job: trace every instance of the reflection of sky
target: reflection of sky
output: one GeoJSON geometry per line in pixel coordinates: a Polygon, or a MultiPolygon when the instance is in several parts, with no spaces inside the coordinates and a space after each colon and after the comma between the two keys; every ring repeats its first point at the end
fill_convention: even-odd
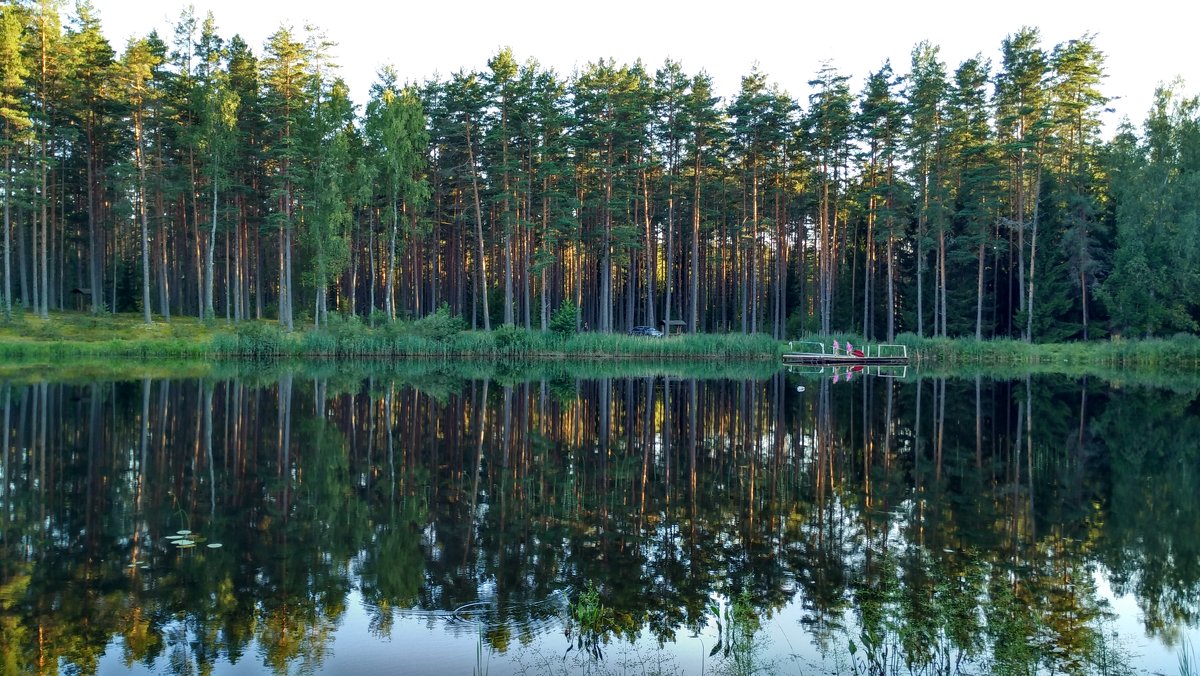
{"type": "MultiPolygon", "coordinates": [[[[357,591],[350,592],[347,605],[320,674],[469,674],[481,667],[491,676],[506,676],[527,673],[573,673],[580,666],[578,650],[566,651],[573,641],[564,635],[561,626],[545,626],[526,644],[514,635],[505,654],[493,654],[485,643],[481,658],[476,651],[481,646],[477,624],[424,615],[397,614],[389,639],[376,637],[370,630],[370,615],[357,591]]],[[[802,619],[807,615],[800,595],[787,605],[763,620],[758,638],[768,669],[772,664],[783,673],[805,672],[816,667],[847,667],[845,637],[857,635],[853,610],[844,615],[845,633],[836,632],[824,658],[802,619]]],[[[662,664],[668,673],[698,674],[712,672],[719,664],[720,656],[708,656],[719,638],[715,623],[711,622],[697,635],[681,627],[674,642],[660,649],[656,640],[645,632],[635,643],[614,642],[604,646],[604,668],[620,673],[630,666],[662,664]]],[[[1094,573],[1099,598],[1107,600],[1116,617],[1105,624],[1106,634],[1117,633],[1120,653],[1140,672],[1173,674],[1178,672],[1178,647],[1168,647],[1159,639],[1145,637],[1140,610],[1132,595],[1114,596],[1103,572],[1094,573]]],[[[99,673],[160,674],[167,665],[168,649],[155,670],[138,663],[127,670],[122,661],[120,640],[110,643],[100,663],[99,673]]],[[[250,647],[236,665],[222,658],[213,670],[214,675],[260,674],[266,671],[256,647],[250,647]]],[[[1200,628],[1181,628],[1180,635],[1194,646],[1200,646],[1200,628]]]]}
{"type": "Polygon", "coordinates": [[[1147,637],[1144,630],[1143,615],[1134,596],[1130,594],[1115,596],[1104,571],[1098,570],[1093,576],[1097,589],[1097,597],[1108,602],[1110,611],[1116,615],[1106,626],[1110,633],[1114,630],[1120,638],[1122,652],[1130,657],[1130,663],[1152,673],[1174,674],[1179,673],[1178,655],[1182,645],[1189,643],[1194,649],[1200,646],[1200,628],[1179,626],[1180,643],[1170,648],[1158,637],[1147,637]]]}

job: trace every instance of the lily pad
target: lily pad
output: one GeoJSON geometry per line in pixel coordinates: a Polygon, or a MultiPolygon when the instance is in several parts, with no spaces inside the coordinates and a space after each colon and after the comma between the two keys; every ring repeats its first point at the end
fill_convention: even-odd
{"type": "Polygon", "coordinates": [[[165,536],[165,539],[170,540],[176,540],[181,539],[184,537],[181,535],[168,535],[170,536],[165,536]]]}
{"type": "Polygon", "coordinates": [[[206,546],[211,549],[221,548],[223,545],[220,543],[210,543],[206,546]]]}
{"type": "Polygon", "coordinates": [[[194,546],[195,542],[191,540],[187,539],[183,539],[175,541],[175,545],[181,547],[185,547],[194,546]]]}
{"type": "Polygon", "coordinates": [[[186,529],[182,530],[178,530],[177,532],[178,534],[184,536],[189,535],[193,532],[192,531],[186,529]]]}

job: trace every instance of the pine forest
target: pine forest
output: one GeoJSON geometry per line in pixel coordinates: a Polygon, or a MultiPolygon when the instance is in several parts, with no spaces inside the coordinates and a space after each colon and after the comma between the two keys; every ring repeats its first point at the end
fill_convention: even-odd
{"type": "Polygon", "coordinates": [[[1058,45],[1043,44],[1038,28],[1018,28],[1000,44],[998,63],[982,56],[946,64],[936,44],[917,43],[908,55],[883,55],[858,92],[830,61],[815,69],[803,97],[784,91],[756,67],[745,74],[734,97],[721,98],[700,64],[594,61],[570,74],[501,48],[484,67],[422,82],[405,82],[400,68],[382,67],[364,105],[355,104],[333,58],[336,47],[320,30],[280,28],[261,46],[222,35],[215,18],[185,11],[169,36],[152,33],[117,46],[103,38],[99,13],[85,0],[70,9],[43,1],[0,3],[0,193],[3,197],[2,317],[65,310],[136,313],[149,323],[187,315],[217,321],[270,320],[289,330],[348,320],[374,325],[446,312],[478,330],[507,325],[545,331],[558,310],[570,308],[579,331],[623,332],[634,326],[677,326],[687,332],[762,333],[781,339],[808,333],[852,332],[869,340],[889,340],[901,333],[1042,342],[1196,332],[1200,314],[1200,104],[1179,82],[1158,86],[1151,110],[1105,135],[1104,56],[1089,33],[1058,45]]]}

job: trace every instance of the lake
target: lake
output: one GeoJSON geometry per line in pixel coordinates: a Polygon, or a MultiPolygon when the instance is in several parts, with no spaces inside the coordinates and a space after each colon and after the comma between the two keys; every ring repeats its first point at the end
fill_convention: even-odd
{"type": "Polygon", "coordinates": [[[232,364],[193,372],[143,368],[47,380],[31,372],[0,378],[0,672],[239,674],[312,672],[449,674],[636,673],[1178,673],[1197,637],[1200,580],[1200,388],[1195,379],[968,373],[798,373],[757,365],[530,365],[400,362],[388,364],[232,364]]]}

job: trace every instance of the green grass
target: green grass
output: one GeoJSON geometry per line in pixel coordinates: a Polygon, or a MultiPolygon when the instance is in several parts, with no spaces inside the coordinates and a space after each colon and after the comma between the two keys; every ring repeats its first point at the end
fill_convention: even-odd
{"type": "MultiPolygon", "coordinates": [[[[788,346],[765,335],[717,334],[684,335],[660,339],[593,332],[567,335],[504,326],[490,332],[466,330],[461,319],[440,311],[420,320],[395,322],[371,328],[358,319],[334,317],[320,329],[305,328],[286,333],[275,321],[248,321],[235,324],[184,317],[145,325],[138,314],[92,316],[76,312],[56,312],[46,322],[26,314],[10,322],[0,322],[0,359],[56,360],[68,357],[144,357],[184,359],[307,358],[365,359],[386,357],[595,360],[622,359],[730,361],[776,363],[788,346]]],[[[1147,368],[1200,371],[1200,337],[1183,333],[1168,339],[1114,340],[1043,344],[1010,340],[936,339],[903,334],[895,341],[908,347],[913,364],[925,368],[1026,366],[1068,373],[1085,366],[1109,369],[1147,368]]],[[[866,341],[849,334],[836,334],[823,339],[807,336],[796,340],[850,341],[861,346],[866,341]]]]}
{"type": "MultiPolygon", "coordinates": [[[[1017,366],[1038,367],[1037,370],[1068,371],[1081,366],[1093,366],[1114,369],[1143,367],[1200,370],[1200,337],[1190,334],[1179,334],[1171,338],[1119,339],[1061,343],[1027,343],[1019,340],[1003,339],[977,341],[972,338],[920,338],[910,333],[898,335],[894,343],[906,346],[912,363],[922,368],[966,366],[1017,366]]],[[[827,337],[805,336],[795,340],[822,342],[828,347],[835,340],[863,345],[866,341],[852,334],[835,334],[827,337]]],[[[804,350],[805,346],[796,344],[796,350],[804,350]]]]}
{"type": "Polygon", "coordinates": [[[594,333],[570,335],[503,327],[490,332],[463,330],[461,320],[441,314],[410,322],[398,322],[375,328],[366,327],[359,319],[337,319],[321,329],[302,329],[287,333],[272,321],[249,321],[230,325],[222,321],[202,322],[194,318],[178,318],[145,326],[139,315],[91,315],[53,312],[48,321],[26,316],[0,325],[0,358],[44,358],[104,356],[196,358],[301,357],[363,358],[378,357],[457,357],[504,358],[517,357],[602,359],[618,357],[657,359],[725,359],[775,361],[783,347],[768,337],[732,334],[684,336],[661,339],[594,333]]]}

